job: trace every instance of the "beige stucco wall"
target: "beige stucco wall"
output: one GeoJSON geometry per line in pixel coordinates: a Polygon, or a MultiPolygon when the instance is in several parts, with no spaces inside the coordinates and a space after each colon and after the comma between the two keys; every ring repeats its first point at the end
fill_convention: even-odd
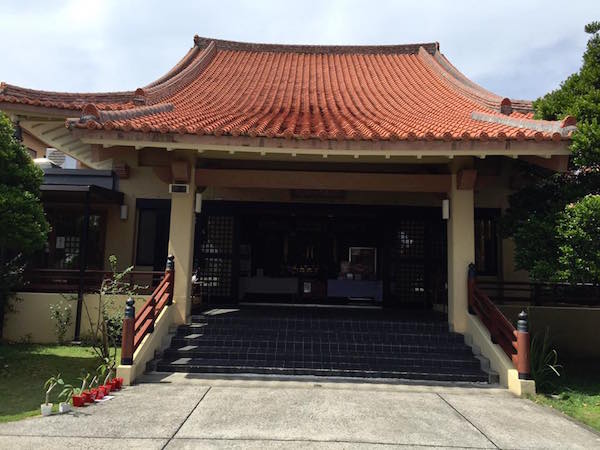
{"type": "Polygon", "coordinates": [[[146,335],[133,355],[133,365],[117,365],[117,377],[123,377],[125,385],[132,385],[138,377],[139,377],[145,372],[147,363],[151,361],[155,356],[155,352],[164,348],[169,345],[169,329],[176,319],[177,311],[174,305],[163,309],[156,320],[153,332],[146,335]]]}
{"type": "Polygon", "coordinates": [[[529,314],[530,327],[531,335],[543,334],[546,328],[550,326],[550,335],[561,360],[580,358],[591,358],[596,359],[600,358],[600,335],[599,331],[600,321],[600,308],[570,307],[554,307],[532,306],[502,305],[499,309],[515,324],[519,313],[525,308],[529,314]]]}
{"type": "MultiPolygon", "coordinates": [[[[187,322],[191,312],[191,281],[193,266],[194,236],[195,230],[195,193],[193,189],[188,193],[173,193],[171,203],[171,212],[168,251],[174,258],[175,279],[173,297],[174,308],[173,319],[177,324],[183,324],[187,322]]],[[[195,186],[194,175],[192,171],[190,184],[195,186]]]]}
{"type": "Polygon", "coordinates": [[[468,265],[474,261],[474,199],[472,190],[458,190],[456,184],[456,175],[452,174],[452,188],[449,194],[450,200],[450,216],[447,227],[448,255],[448,320],[454,332],[463,333],[467,330],[467,285],[466,280],[468,265]]]}
{"type": "MultiPolygon", "coordinates": [[[[45,343],[56,343],[55,323],[50,317],[50,305],[63,301],[72,309],[72,323],[64,338],[68,342],[74,338],[77,296],[73,294],[43,293],[16,293],[15,311],[7,314],[3,332],[3,338],[9,341],[20,342],[45,343]]],[[[84,308],[82,309],[81,334],[82,339],[90,335],[91,331],[90,323],[85,306],[87,306],[93,324],[97,324],[99,297],[94,294],[85,294],[84,299],[84,308]]],[[[116,295],[113,302],[114,307],[124,311],[125,303],[127,296],[123,295],[116,295]]],[[[136,309],[141,307],[145,301],[145,296],[134,296],[136,309]]]]}
{"type": "Polygon", "coordinates": [[[498,345],[492,343],[489,331],[487,329],[476,316],[467,314],[465,334],[472,343],[475,346],[480,350],[481,354],[489,360],[491,369],[499,374],[499,380],[501,385],[508,388],[513,393],[520,396],[535,393],[535,382],[532,380],[521,380],[518,376],[518,372],[515,368],[512,362],[504,352],[498,345]]]}
{"type": "Polygon", "coordinates": [[[124,193],[124,202],[128,207],[128,216],[127,220],[120,220],[120,208],[109,208],[107,215],[107,226],[105,250],[105,269],[109,270],[108,257],[113,254],[117,256],[119,269],[123,269],[133,264],[135,248],[135,234],[137,217],[136,210],[136,199],[140,198],[151,199],[170,199],[171,197],[168,191],[168,184],[160,180],[154,172],[153,167],[143,167],[138,164],[138,152],[130,148],[125,148],[113,159],[117,161],[126,163],[130,169],[129,179],[119,179],[119,190],[124,193]]]}

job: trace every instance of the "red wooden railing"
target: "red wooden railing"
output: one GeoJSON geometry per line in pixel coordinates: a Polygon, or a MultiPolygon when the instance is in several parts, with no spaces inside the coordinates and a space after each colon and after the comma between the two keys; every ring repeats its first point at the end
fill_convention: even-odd
{"type": "MultiPolygon", "coordinates": [[[[98,292],[104,279],[112,277],[113,273],[110,271],[87,269],[83,273],[78,269],[30,269],[24,272],[24,284],[19,290],[25,292],[66,293],[78,293],[81,285],[84,293],[91,293],[98,292]]],[[[158,284],[164,275],[164,271],[130,271],[122,281],[139,286],[138,293],[143,294],[150,294],[158,284]]]]}
{"type": "Polygon", "coordinates": [[[496,304],[514,304],[540,306],[581,307],[600,307],[600,285],[591,283],[568,283],[531,281],[521,282],[489,279],[489,280],[480,279],[477,283],[478,287],[496,304]]]}
{"type": "Polygon", "coordinates": [[[175,272],[174,271],[174,257],[169,255],[164,276],[149,298],[136,314],[133,299],[128,299],[126,303],[125,314],[123,321],[121,364],[130,366],[133,362],[133,354],[140,344],[146,335],[153,332],[156,320],[164,308],[172,304],[175,272]]]}
{"type": "Polygon", "coordinates": [[[513,325],[502,313],[484,292],[478,287],[477,282],[475,268],[473,264],[469,265],[468,280],[468,302],[469,312],[478,316],[481,321],[489,331],[493,343],[499,345],[506,354],[512,361],[519,374],[519,378],[529,378],[530,374],[530,360],[529,356],[530,338],[528,330],[527,313],[523,310],[519,315],[519,320],[517,324],[517,330],[513,325]]]}

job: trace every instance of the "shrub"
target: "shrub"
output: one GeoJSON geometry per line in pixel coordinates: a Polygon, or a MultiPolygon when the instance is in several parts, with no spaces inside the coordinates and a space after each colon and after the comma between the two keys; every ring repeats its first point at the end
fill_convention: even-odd
{"type": "Polygon", "coordinates": [[[65,336],[70,327],[72,323],[72,310],[70,305],[66,301],[62,300],[49,306],[51,319],[55,322],[55,331],[59,345],[65,343],[65,336]]]}
{"type": "Polygon", "coordinates": [[[555,382],[557,378],[561,376],[562,367],[558,362],[558,353],[552,346],[550,334],[550,328],[546,327],[543,335],[538,333],[532,338],[530,350],[530,354],[531,374],[536,383],[536,387],[539,392],[545,392],[553,390],[556,386],[555,382]]]}

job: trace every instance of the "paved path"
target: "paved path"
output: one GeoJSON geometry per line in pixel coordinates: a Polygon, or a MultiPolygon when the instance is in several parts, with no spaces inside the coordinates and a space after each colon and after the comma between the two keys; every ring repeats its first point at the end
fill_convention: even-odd
{"type": "Polygon", "coordinates": [[[87,449],[106,448],[181,449],[204,448],[310,449],[467,448],[600,448],[600,436],[553,411],[515,397],[501,389],[448,386],[424,386],[413,384],[357,384],[316,381],[273,381],[210,379],[177,374],[163,379],[161,383],[146,383],[124,389],[113,400],[80,409],[73,413],[45,418],[36,418],[0,425],[0,448],[14,449],[25,448],[87,449]]]}

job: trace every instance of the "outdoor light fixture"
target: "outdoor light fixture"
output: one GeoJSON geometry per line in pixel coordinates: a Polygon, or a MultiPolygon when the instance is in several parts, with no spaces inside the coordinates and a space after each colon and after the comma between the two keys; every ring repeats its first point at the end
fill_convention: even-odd
{"type": "Polygon", "coordinates": [[[197,213],[201,213],[202,205],[202,194],[200,193],[196,193],[195,200],[195,212],[197,213]]]}
{"type": "Polygon", "coordinates": [[[21,129],[20,123],[18,120],[15,124],[14,129],[14,137],[17,141],[22,142],[23,140],[22,127],[21,129]]]}
{"type": "Polygon", "coordinates": [[[449,199],[446,199],[442,200],[442,217],[444,220],[448,220],[450,216],[450,209],[449,199]]]}
{"type": "Polygon", "coordinates": [[[120,206],[120,219],[123,220],[127,220],[128,216],[128,205],[124,204],[120,206]]]}

